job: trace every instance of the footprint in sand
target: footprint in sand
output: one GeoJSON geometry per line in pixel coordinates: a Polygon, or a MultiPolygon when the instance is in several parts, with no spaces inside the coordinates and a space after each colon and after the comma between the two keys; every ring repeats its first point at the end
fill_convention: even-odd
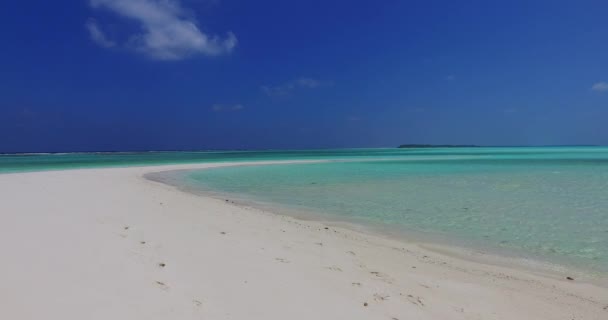
{"type": "Polygon", "coordinates": [[[333,271],[342,272],[342,269],[336,266],[329,266],[331,267],[326,267],[326,269],[333,271]]]}
{"type": "Polygon", "coordinates": [[[192,301],[194,305],[198,307],[202,306],[202,302],[198,300],[194,300],[192,301]]]}
{"type": "Polygon", "coordinates": [[[282,258],[275,258],[275,260],[280,262],[283,263],[290,263],[290,261],[286,259],[282,258]]]}
{"type": "Polygon", "coordinates": [[[374,300],[377,301],[385,301],[389,299],[391,297],[388,295],[383,294],[375,293],[374,296],[374,300]]]}
{"type": "MultiPolygon", "coordinates": [[[[406,295],[408,296],[405,296],[408,301],[415,305],[422,306],[424,306],[424,304],[422,300],[419,296],[414,296],[410,294],[406,295]]],[[[401,294],[402,296],[404,295],[402,294],[401,294]]]]}
{"type": "Polygon", "coordinates": [[[156,283],[159,287],[161,289],[165,291],[168,291],[169,290],[169,286],[165,284],[166,283],[160,281],[156,281],[156,283]]]}
{"type": "MultiPolygon", "coordinates": [[[[127,234],[123,233],[118,233],[119,236],[123,238],[127,238],[127,234]]],[[[130,227],[128,226],[124,226],[123,229],[124,231],[128,231],[130,227]]]]}
{"type": "Polygon", "coordinates": [[[388,283],[392,283],[393,281],[390,276],[381,272],[376,271],[372,271],[369,273],[375,276],[375,277],[380,279],[388,283]]]}
{"type": "Polygon", "coordinates": [[[460,313],[464,313],[464,308],[460,307],[452,307],[453,310],[460,313]]]}

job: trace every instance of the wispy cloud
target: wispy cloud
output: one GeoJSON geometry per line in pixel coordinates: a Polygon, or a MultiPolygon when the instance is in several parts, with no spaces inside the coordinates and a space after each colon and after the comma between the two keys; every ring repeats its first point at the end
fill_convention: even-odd
{"type": "Polygon", "coordinates": [[[595,83],[591,88],[591,90],[601,92],[608,92],[608,82],[597,82],[599,83],[595,83]]]}
{"type": "Polygon", "coordinates": [[[211,108],[212,110],[216,112],[229,111],[239,111],[244,109],[244,106],[241,104],[230,105],[214,104],[211,108]]]}
{"type": "MultiPolygon", "coordinates": [[[[127,41],[122,45],[126,47],[142,53],[154,59],[163,60],[178,60],[198,54],[211,55],[218,55],[231,52],[237,44],[237,37],[229,31],[226,37],[222,38],[205,34],[199,29],[197,21],[183,9],[179,0],[90,0],[90,5],[96,9],[102,8],[138,23],[140,28],[140,32],[129,36],[127,41]]],[[[105,47],[116,42],[107,38],[94,20],[89,20],[87,26],[93,40],[97,43],[105,47]]]]}
{"type": "Polygon", "coordinates": [[[98,24],[96,20],[91,18],[87,22],[85,25],[90,35],[92,41],[102,47],[107,48],[113,47],[117,44],[113,41],[109,40],[105,34],[101,29],[98,24]]]}
{"type": "Polygon", "coordinates": [[[261,87],[263,92],[270,96],[283,96],[287,95],[293,91],[300,88],[314,89],[323,86],[331,85],[331,82],[324,82],[312,78],[302,77],[297,79],[296,79],[280,85],[270,86],[266,85],[261,87]]]}

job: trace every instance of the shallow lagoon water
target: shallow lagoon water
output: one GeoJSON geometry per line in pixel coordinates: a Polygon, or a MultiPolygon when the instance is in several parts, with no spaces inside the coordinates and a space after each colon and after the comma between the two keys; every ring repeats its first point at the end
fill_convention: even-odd
{"type": "Polygon", "coordinates": [[[227,167],[191,172],[186,176],[185,184],[200,190],[232,194],[235,198],[260,203],[272,203],[303,212],[319,212],[340,220],[362,224],[384,225],[393,229],[412,230],[436,235],[470,245],[499,248],[547,261],[571,264],[602,272],[608,272],[608,150],[593,148],[543,150],[537,153],[525,148],[518,149],[512,148],[507,152],[500,150],[494,153],[482,149],[459,153],[454,150],[435,150],[423,151],[409,158],[347,161],[284,165],[227,167]]]}
{"type": "Polygon", "coordinates": [[[604,272],[608,271],[608,147],[525,147],[518,148],[351,149],[274,151],[99,153],[0,155],[0,173],[67,169],[190,163],[280,160],[330,160],[326,163],[219,168],[190,173],[182,182],[190,187],[206,192],[230,193],[234,198],[292,209],[296,212],[321,214],[339,221],[354,222],[363,225],[385,226],[395,230],[412,231],[440,236],[465,245],[499,248],[550,261],[571,263],[604,272]]]}

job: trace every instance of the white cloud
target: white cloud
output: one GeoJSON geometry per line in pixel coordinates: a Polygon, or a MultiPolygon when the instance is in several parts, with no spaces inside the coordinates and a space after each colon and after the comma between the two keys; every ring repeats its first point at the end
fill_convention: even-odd
{"type": "Polygon", "coordinates": [[[305,88],[312,89],[331,84],[332,83],[324,82],[310,78],[302,77],[280,85],[272,86],[261,86],[263,92],[270,96],[283,96],[288,95],[292,91],[298,88],[305,88]]]}
{"type": "Polygon", "coordinates": [[[229,111],[239,111],[244,109],[244,106],[241,104],[230,105],[214,104],[211,109],[216,112],[229,111]]]}
{"type": "MultiPolygon", "coordinates": [[[[139,33],[131,35],[125,46],[155,59],[162,60],[179,60],[196,54],[217,55],[231,52],[237,44],[237,39],[233,33],[229,32],[225,38],[205,34],[197,27],[197,21],[182,8],[179,0],[90,0],[90,4],[94,9],[103,8],[126,18],[136,21],[141,29],[139,33]]],[[[95,30],[100,31],[98,25],[93,25],[95,30]]],[[[90,32],[92,27],[88,27],[90,32]]]]}
{"type": "Polygon", "coordinates": [[[264,93],[270,96],[282,96],[286,95],[293,89],[293,85],[281,85],[279,86],[262,86],[261,88],[264,93]]]}
{"type": "Polygon", "coordinates": [[[591,90],[597,91],[600,92],[608,92],[608,82],[597,82],[599,83],[595,83],[591,88],[591,90]]]}
{"type": "Polygon", "coordinates": [[[300,78],[295,81],[297,85],[302,86],[300,87],[315,88],[321,86],[322,83],[319,81],[314,79],[308,78],[300,78]]]}
{"type": "Polygon", "coordinates": [[[93,42],[94,42],[100,46],[107,48],[113,47],[117,44],[113,41],[108,39],[104,32],[101,29],[95,19],[89,19],[85,25],[88,31],[93,42]]]}

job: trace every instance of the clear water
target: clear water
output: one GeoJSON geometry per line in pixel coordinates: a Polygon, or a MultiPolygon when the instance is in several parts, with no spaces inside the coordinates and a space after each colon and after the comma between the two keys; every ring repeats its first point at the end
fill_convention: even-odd
{"type": "Polygon", "coordinates": [[[278,204],[298,210],[328,214],[345,221],[385,225],[390,227],[436,234],[455,239],[462,243],[502,248],[551,262],[570,263],[600,271],[608,271],[608,148],[494,148],[452,150],[446,149],[409,151],[408,156],[377,159],[359,159],[355,161],[263,166],[242,166],[190,172],[184,183],[201,189],[230,193],[243,199],[278,204]]]}
{"type": "Polygon", "coordinates": [[[402,150],[396,149],[337,149],[335,150],[299,150],[277,151],[272,150],[266,151],[210,151],[188,152],[143,152],[87,153],[39,154],[0,154],[0,173],[72,169],[85,168],[133,166],[217,162],[234,161],[296,160],[303,159],[341,159],[387,157],[398,157],[408,154],[402,150]]]}
{"type": "Polygon", "coordinates": [[[480,244],[519,251],[551,261],[570,262],[597,270],[608,271],[608,147],[546,147],[542,148],[457,148],[435,149],[362,149],[283,151],[93,153],[15,155],[0,155],[0,173],[81,168],[233,161],[324,159],[346,161],[312,164],[231,167],[192,172],[181,182],[202,190],[228,193],[249,200],[275,204],[307,212],[319,212],[347,221],[388,226],[402,230],[437,234],[472,245],[480,244]]]}
{"type": "Polygon", "coordinates": [[[426,149],[407,149],[385,148],[361,149],[294,150],[242,151],[208,151],[186,152],[121,152],[87,153],[31,154],[0,154],[0,173],[89,168],[173,164],[236,161],[298,160],[319,160],[327,159],[334,160],[391,159],[488,158],[492,159],[498,157],[505,159],[511,158],[576,159],[582,156],[586,159],[607,159],[608,147],[528,147],[526,148],[448,148],[426,149]]]}

